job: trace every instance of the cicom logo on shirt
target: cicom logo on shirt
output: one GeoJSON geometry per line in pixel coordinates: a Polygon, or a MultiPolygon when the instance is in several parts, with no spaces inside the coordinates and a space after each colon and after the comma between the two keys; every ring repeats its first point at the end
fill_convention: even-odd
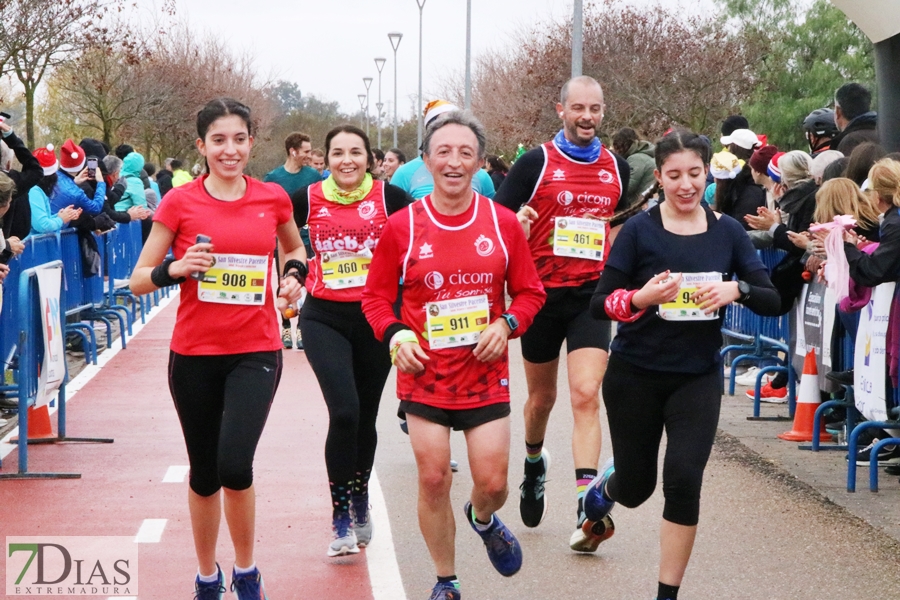
{"type": "Polygon", "coordinates": [[[485,257],[490,256],[494,250],[494,241],[484,235],[480,235],[475,242],[476,251],[480,257],[485,257]]]}
{"type": "Polygon", "coordinates": [[[563,206],[567,206],[571,205],[574,200],[574,194],[567,190],[559,193],[557,197],[558,203],[563,206]]]}
{"type": "Polygon", "coordinates": [[[440,272],[432,271],[425,275],[424,281],[426,286],[430,289],[436,291],[442,288],[444,284],[444,277],[440,272]]]}
{"type": "Polygon", "coordinates": [[[611,172],[605,169],[601,169],[599,172],[599,179],[601,183],[608,184],[612,182],[614,178],[611,172]]]}
{"type": "Polygon", "coordinates": [[[372,219],[375,216],[376,212],[375,202],[370,200],[361,202],[358,208],[358,213],[361,219],[368,220],[372,219]]]}

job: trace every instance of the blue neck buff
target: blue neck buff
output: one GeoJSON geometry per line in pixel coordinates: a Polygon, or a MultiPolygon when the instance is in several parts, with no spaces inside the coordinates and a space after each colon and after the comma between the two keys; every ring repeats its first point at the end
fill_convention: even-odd
{"type": "Polygon", "coordinates": [[[554,139],[555,145],[566,155],[576,160],[583,162],[594,162],[599,158],[602,146],[599,138],[594,137],[590,145],[586,147],[579,146],[571,142],[566,138],[563,130],[559,130],[554,139]]]}

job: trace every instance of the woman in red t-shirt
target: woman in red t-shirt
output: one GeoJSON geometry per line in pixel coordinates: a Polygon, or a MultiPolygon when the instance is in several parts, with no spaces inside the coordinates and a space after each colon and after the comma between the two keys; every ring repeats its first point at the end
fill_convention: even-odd
{"type": "Polygon", "coordinates": [[[190,463],[189,505],[199,570],[195,583],[195,599],[216,600],[225,592],[225,577],[214,556],[223,502],[219,490],[224,487],[224,510],[236,553],[231,586],[240,600],[265,598],[262,579],[254,561],[255,497],[252,478],[253,459],[282,371],[281,343],[270,276],[275,235],[285,250],[285,273],[279,295],[292,303],[300,298],[306,255],[298,230],[291,216],[291,201],[280,186],[263,183],[243,175],[253,143],[249,108],[232,99],[220,98],[207,104],[197,117],[197,149],[206,159],[209,174],[171,191],[156,212],[151,232],[131,278],[131,291],[139,295],[180,282],[182,292],[170,348],[169,385],[183,430],[190,463]],[[166,257],[171,246],[175,257],[166,257]]]}

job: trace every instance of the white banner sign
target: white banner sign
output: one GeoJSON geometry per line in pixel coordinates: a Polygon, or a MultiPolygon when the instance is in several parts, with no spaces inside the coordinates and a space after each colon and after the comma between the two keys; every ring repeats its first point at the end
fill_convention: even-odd
{"type": "Polygon", "coordinates": [[[56,395],[57,391],[64,382],[66,375],[65,338],[62,329],[62,320],[60,298],[62,267],[42,267],[35,270],[38,281],[44,355],[38,385],[38,393],[35,406],[47,405],[56,395]]]}
{"type": "Polygon", "coordinates": [[[854,358],[854,390],[856,407],[868,420],[886,420],[886,336],[891,305],[896,283],[885,283],[874,288],[870,302],[862,309],[856,340],[854,358]]]}

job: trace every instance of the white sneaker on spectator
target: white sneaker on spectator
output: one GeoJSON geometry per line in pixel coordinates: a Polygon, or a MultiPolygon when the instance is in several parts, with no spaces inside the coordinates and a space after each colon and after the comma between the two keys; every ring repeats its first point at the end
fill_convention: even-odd
{"type": "MultiPolygon", "coordinates": [[[[754,366],[749,369],[744,374],[735,377],[735,383],[744,386],[755,386],[757,376],[760,369],[754,366]]],[[[763,376],[762,381],[763,385],[771,381],[774,377],[772,373],[768,373],[763,376]]]]}

